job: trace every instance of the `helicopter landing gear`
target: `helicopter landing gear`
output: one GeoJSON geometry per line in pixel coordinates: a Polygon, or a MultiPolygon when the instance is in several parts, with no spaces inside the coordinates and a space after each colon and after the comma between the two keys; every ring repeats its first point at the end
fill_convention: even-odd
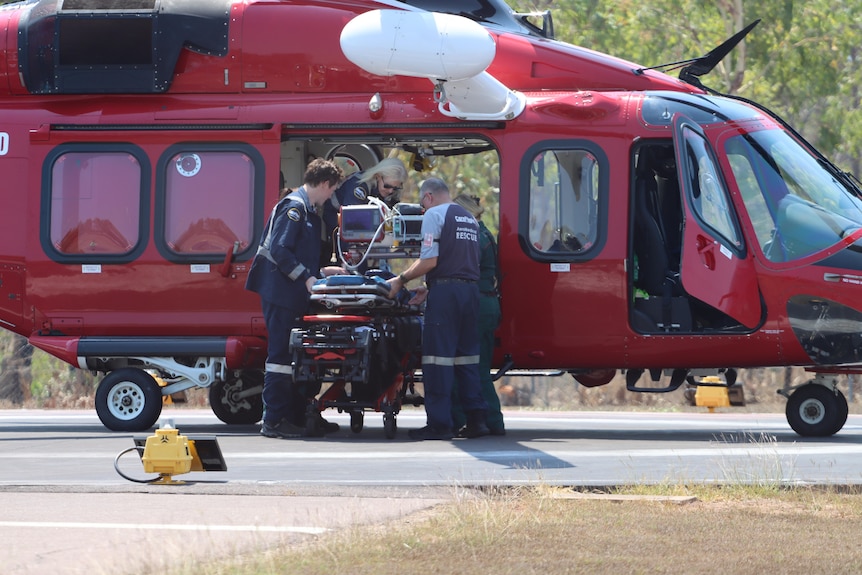
{"type": "Polygon", "coordinates": [[[254,424],[261,420],[263,413],[262,387],[263,383],[263,372],[252,370],[243,370],[236,376],[228,376],[225,381],[215,381],[209,388],[209,401],[211,409],[218,419],[227,424],[254,424]]]}
{"type": "Polygon", "coordinates": [[[142,431],[151,428],[159,418],[163,405],[161,388],[153,377],[145,371],[137,368],[123,368],[111,372],[99,383],[95,398],[95,406],[98,417],[107,428],[113,431],[142,431]]]}
{"type": "Polygon", "coordinates": [[[834,385],[819,384],[816,379],[799,387],[790,394],[786,408],[786,416],[791,428],[801,436],[818,437],[830,436],[838,432],[846,422],[849,410],[846,398],[834,385]]]}

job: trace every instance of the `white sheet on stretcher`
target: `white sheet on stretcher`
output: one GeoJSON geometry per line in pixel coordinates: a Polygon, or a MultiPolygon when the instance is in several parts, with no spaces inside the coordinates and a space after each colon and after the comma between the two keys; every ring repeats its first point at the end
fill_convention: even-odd
{"type": "Polygon", "coordinates": [[[310,298],[313,302],[321,304],[328,309],[341,308],[376,308],[393,307],[399,305],[396,301],[384,296],[373,294],[350,293],[346,294],[326,293],[313,293],[310,298]]]}

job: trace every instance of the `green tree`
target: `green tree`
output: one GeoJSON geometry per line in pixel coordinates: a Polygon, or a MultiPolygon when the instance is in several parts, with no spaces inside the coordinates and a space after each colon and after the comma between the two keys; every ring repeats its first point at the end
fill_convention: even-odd
{"type": "Polygon", "coordinates": [[[772,109],[838,165],[855,173],[859,172],[862,141],[859,86],[862,81],[859,47],[862,43],[862,4],[845,0],[840,2],[779,0],[719,0],[714,3],[704,3],[693,0],[654,0],[607,2],[595,0],[542,0],[534,1],[512,0],[513,8],[520,11],[552,9],[557,39],[649,66],[701,56],[750,22],[758,18],[763,20],[734,51],[703,81],[716,90],[752,99],[772,109]]]}

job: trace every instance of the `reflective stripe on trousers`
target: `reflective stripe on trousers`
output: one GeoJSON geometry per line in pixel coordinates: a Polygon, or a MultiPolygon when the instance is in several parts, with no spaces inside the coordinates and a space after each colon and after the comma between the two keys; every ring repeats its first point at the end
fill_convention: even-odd
{"type": "Polygon", "coordinates": [[[265,370],[269,372],[281,373],[282,374],[293,375],[293,370],[292,365],[285,365],[267,362],[265,365],[265,370]]]}
{"type": "Polygon", "coordinates": [[[474,356],[450,357],[443,357],[427,355],[423,354],[423,364],[427,364],[444,366],[467,365],[474,363],[478,363],[480,359],[479,355],[474,356]]]}

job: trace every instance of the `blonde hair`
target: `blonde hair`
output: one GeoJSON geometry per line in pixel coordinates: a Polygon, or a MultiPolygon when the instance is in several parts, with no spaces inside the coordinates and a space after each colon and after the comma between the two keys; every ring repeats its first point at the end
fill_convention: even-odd
{"type": "Polygon", "coordinates": [[[402,183],[406,182],[408,175],[407,169],[399,158],[385,158],[374,166],[364,171],[359,179],[360,182],[367,183],[373,180],[378,174],[385,178],[401,181],[402,183]]]}

